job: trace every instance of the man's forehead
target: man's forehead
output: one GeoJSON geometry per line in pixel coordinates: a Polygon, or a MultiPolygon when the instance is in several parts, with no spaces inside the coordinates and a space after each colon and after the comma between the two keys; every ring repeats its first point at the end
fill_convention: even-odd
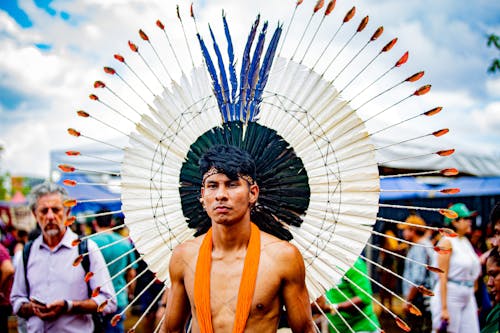
{"type": "Polygon", "coordinates": [[[38,202],[41,204],[46,204],[61,203],[62,199],[61,194],[57,193],[48,193],[38,198],[38,202]]]}
{"type": "Polygon", "coordinates": [[[216,173],[209,176],[205,179],[205,183],[208,182],[225,182],[230,181],[239,180],[242,178],[238,176],[236,179],[232,179],[227,176],[226,174],[222,173],[216,173]]]}

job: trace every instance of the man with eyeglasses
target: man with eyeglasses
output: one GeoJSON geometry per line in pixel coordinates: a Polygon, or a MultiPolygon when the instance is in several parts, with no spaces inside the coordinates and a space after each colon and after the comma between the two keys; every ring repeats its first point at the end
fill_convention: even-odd
{"type": "Polygon", "coordinates": [[[28,332],[94,332],[94,326],[91,313],[96,313],[99,307],[110,313],[115,310],[116,306],[114,291],[104,259],[97,245],[88,239],[88,253],[90,265],[90,270],[94,275],[87,284],[85,277],[86,273],[82,265],[73,266],[73,262],[79,256],[78,247],[72,244],[79,237],[66,225],[71,210],[63,204],[68,198],[66,190],[58,185],[50,183],[43,183],[33,188],[30,194],[30,207],[41,230],[41,235],[34,240],[29,250],[29,256],[24,256],[28,261],[19,266],[15,274],[11,297],[14,313],[27,319],[27,326],[28,332]],[[100,286],[100,294],[92,298],[88,290],[93,290],[100,286]]]}

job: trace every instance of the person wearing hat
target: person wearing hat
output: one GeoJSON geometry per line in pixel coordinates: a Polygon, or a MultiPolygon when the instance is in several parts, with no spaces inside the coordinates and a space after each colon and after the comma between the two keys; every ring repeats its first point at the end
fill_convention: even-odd
{"type": "Polygon", "coordinates": [[[412,332],[431,332],[432,326],[432,318],[429,305],[430,301],[430,296],[425,296],[419,292],[417,286],[423,286],[428,289],[431,289],[431,275],[425,266],[418,263],[424,263],[431,266],[431,260],[433,256],[433,246],[430,240],[427,229],[423,228],[426,224],[424,220],[419,216],[415,214],[410,214],[406,219],[404,224],[398,224],[398,228],[403,230],[403,238],[413,244],[408,251],[403,274],[404,278],[402,286],[404,296],[408,302],[405,311],[407,324],[412,328],[412,332]],[[421,311],[422,315],[418,316],[410,312],[411,303],[421,311]],[[406,281],[414,283],[413,285],[406,281]]]}
{"type": "Polygon", "coordinates": [[[481,270],[479,259],[466,236],[471,230],[472,217],[476,215],[476,212],[471,211],[462,203],[457,203],[448,208],[457,214],[455,219],[445,218],[444,224],[456,232],[456,237],[443,237],[438,244],[439,248],[449,249],[449,251],[443,251],[436,256],[437,266],[445,272],[439,275],[439,280],[434,289],[435,296],[431,300],[431,309],[433,321],[433,329],[438,330],[439,327],[447,326],[447,332],[461,332],[474,333],[479,332],[479,324],[476,301],[474,294],[474,286],[481,270]]]}

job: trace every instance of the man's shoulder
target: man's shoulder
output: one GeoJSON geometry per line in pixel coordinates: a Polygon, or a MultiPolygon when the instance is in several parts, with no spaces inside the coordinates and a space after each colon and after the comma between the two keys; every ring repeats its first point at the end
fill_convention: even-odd
{"type": "Polygon", "coordinates": [[[285,240],[280,239],[270,234],[261,231],[261,248],[263,252],[266,252],[274,256],[277,260],[298,258],[300,257],[300,253],[297,247],[291,243],[285,240]]]}

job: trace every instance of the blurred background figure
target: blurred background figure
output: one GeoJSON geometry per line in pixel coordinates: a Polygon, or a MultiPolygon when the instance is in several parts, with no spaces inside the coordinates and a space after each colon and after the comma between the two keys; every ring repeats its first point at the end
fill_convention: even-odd
{"type": "Polygon", "coordinates": [[[445,218],[444,223],[457,233],[457,237],[443,237],[439,242],[440,248],[451,249],[436,256],[437,266],[445,272],[439,275],[439,279],[434,289],[435,296],[431,298],[431,309],[433,321],[433,329],[438,330],[444,322],[448,332],[457,333],[475,333],[479,332],[478,310],[474,293],[474,287],[481,270],[479,259],[467,237],[471,232],[472,217],[476,215],[462,203],[457,203],[448,208],[457,214],[457,218],[453,219],[445,218]]]}
{"type": "MultiPolygon", "coordinates": [[[[424,266],[417,263],[422,263],[430,266],[433,255],[433,246],[430,240],[430,233],[425,229],[418,226],[426,226],[425,221],[418,215],[412,214],[404,221],[412,225],[401,224],[397,226],[403,230],[403,235],[404,239],[416,244],[410,247],[408,251],[407,258],[412,260],[405,260],[404,272],[403,277],[412,282],[418,286],[422,285],[429,290],[432,289],[432,280],[430,271],[424,266]]],[[[432,332],[432,316],[430,310],[430,297],[424,295],[418,291],[418,288],[403,280],[402,288],[404,297],[407,301],[418,307],[423,316],[417,316],[411,313],[408,305],[405,309],[406,322],[411,328],[413,332],[432,332]]]]}
{"type": "Polygon", "coordinates": [[[481,333],[498,333],[500,328],[500,256],[499,249],[498,245],[494,247],[490,253],[486,263],[486,269],[488,277],[487,284],[492,296],[494,305],[493,309],[491,310],[486,318],[485,326],[481,329],[481,333]]]}
{"type": "Polygon", "coordinates": [[[8,332],[8,318],[12,312],[12,308],[10,302],[10,294],[14,273],[14,269],[9,252],[6,247],[0,244],[0,332],[8,332]]]}
{"type": "Polygon", "coordinates": [[[349,269],[336,287],[331,289],[325,294],[326,298],[330,304],[325,307],[328,311],[327,315],[329,320],[335,327],[329,327],[330,333],[343,332],[379,332],[380,325],[372,304],[372,298],[368,295],[372,295],[372,289],[370,281],[367,276],[367,270],[366,263],[359,257],[351,269],[349,269]],[[356,307],[362,310],[362,314],[356,307]]]}
{"type": "Polygon", "coordinates": [[[111,324],[111,320],[115,315],[119,314],[125,309],[129,302],[129,298],[133,298],[135,287],[135,282],[131,282],[126,288],[127,283],[135,279],[137,266],[135,252],[131,242],[117,233],[113,231],[114,222],[110,211],[106,209],[102,209],[96,213],[97,216],[93,222],[93,226],[97,233],[91,238],[101,249],[111,277],[116,294],[117,306],[116,312],[106,315],[104,319],[105,325],[105,333],[111,333],[113,332],[120,333],[124,332],[124,327],[125,313],[114,327],[111,324]],[[104,245],[113,244],[112,246],[104,247],[104,245]]]}

